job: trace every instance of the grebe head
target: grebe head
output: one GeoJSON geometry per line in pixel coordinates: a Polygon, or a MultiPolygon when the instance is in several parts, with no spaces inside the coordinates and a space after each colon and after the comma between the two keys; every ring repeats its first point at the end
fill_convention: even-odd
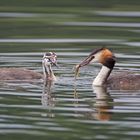
{"type": "Polygon", "coordinates": [[[79,67],[79,68],[87,65],[91,63],[100,63],[105,66],[109,68],[113,68],[114,66],[115,61],[115,57],[112,52],[108,49],[103,47],[104,48],[97,49],[93,51],[92,52],[90,55],[79,64],[75,67],[79,67]]]}
{"type": "Polygon", "coordinates": [[[44,54],[43,58],[43,62],[45,66],[54,66],[52,65],[57,66],[57,55],[53,52],[48,52],[44,54]]]}
{"type": "Polygon", "coordinates": [[[93,51],[92,52],[87,58],[83,60],[80,64],[76,65],[76,75],[75,75],[76,77],[81,66],[82,67],[88,65],[90,63],[97,63],[97,62],[102,64],[103,65],[101,70],[93,82],[93,85],[102,86],[104,84],[105,84],[106,81],[111,72],[112,68],[113,69],[115,62],[115,57],[112,52],[108,49],[103,47],[104,48],[97,49],[93,51]]]}
{"type": "Polygon", "coordinates": [[[44,54],[42,62],[43,68],[43,70],[44,78],[48,80],[55,80],[55,77],[53,71],[51,67],[54,66],[58,66],[57,63],[57,55],[53,52],[48,52],[44,54]]]}

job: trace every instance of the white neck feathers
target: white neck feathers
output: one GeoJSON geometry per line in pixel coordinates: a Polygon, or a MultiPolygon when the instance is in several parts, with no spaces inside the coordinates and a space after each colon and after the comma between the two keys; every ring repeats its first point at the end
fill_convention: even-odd
{"type": "Polygon", "coordinates": [[[103,66],[102,67],[100,71],[96,77],[93,82],[93,85],[97,86],[101,86],[104,85],[111,72],[112,69],[107,68],[109,67],[103,66]]]}

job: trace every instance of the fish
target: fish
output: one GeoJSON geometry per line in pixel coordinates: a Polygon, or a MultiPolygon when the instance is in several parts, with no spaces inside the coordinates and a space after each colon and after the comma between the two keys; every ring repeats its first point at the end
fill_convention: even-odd
{"type": "Polygon", "coordinates": [[[79,77],[80,65],[78,65],[80,64],[76,65],[74,69],[75,71],[75,79],[76,81],[77,77],[79,77]]]}

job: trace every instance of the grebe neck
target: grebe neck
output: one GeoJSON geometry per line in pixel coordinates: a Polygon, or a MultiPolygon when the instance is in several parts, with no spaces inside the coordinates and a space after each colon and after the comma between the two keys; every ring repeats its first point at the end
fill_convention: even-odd
{"type": "Polygon", "coordinates": [[[46,67],[43,66],[43,71],[44,79],[45,81],[49,80],[56,81],[56,78],[50,65],[49,65],[46,67]]]}
{"type": "Polygon", "coordinates": [[[101,86],[105,84],[107,80],[107,79],[109,76],[112,70],[112,69],[109,68],[103,65],[100,71],[94,80],[93,83],[94,86],[101,86]]]}

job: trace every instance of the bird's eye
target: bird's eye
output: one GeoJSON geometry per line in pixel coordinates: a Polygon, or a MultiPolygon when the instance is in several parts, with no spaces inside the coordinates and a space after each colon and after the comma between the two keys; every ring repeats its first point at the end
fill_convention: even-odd
{"type": "Polygon", "coordinates": [[[93,58],[91,59],[95,58],[94,54],[91,58],[93,58]]]}

